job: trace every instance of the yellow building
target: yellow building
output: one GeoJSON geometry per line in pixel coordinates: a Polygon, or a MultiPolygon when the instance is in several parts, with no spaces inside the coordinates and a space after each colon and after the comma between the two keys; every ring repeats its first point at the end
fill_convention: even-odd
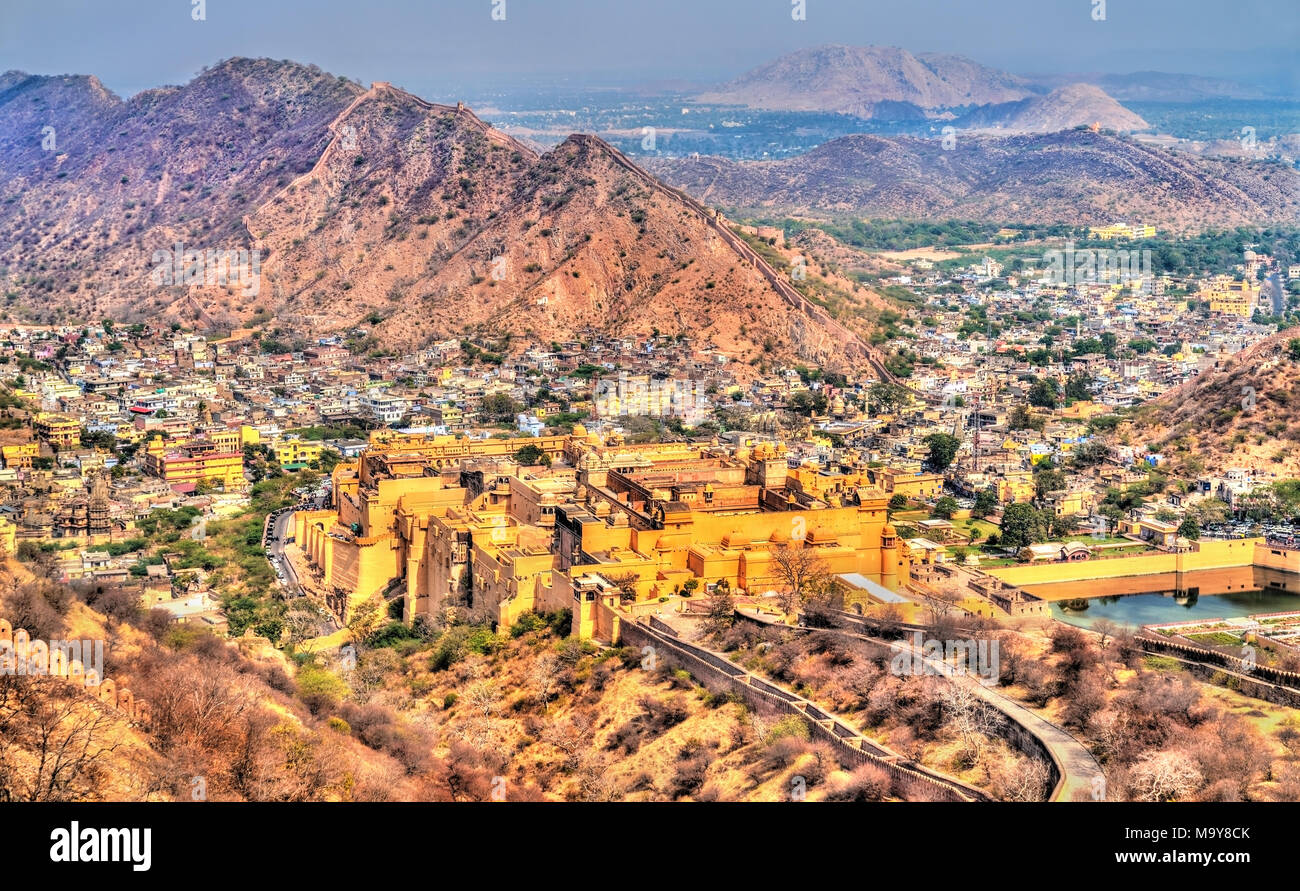
{"type": "Polygon", "coordinates": [[[36,437],[48,443],[57,449],[76,448],[80,446],[80,423],[74,418],[59,414],[42,412],[35,415],[33,419],[33,430],[36,437]]]}
{"type": "Polygon", "coordinates": [[[1209,302],[1211,312],[1236,315],[1249,318],[1254,312],[1257,306],[1260,290],[1254,283],[1245,280],[1237,281],[1219,275],[1203,285],[1200,291],[1200,299],[1209,302]]]}
{"type": "Polygon", "coordinates": [[[298,469],[314,463],[319,462],[323,448],[322,442],[305,440],[295,437],[291,437],[273,444],[272,449],[276,460],[283,469],[298,469]]]}
{"type": "Polygon", "coordinates": [[[1090,237],[1094,237],[1103,240],[1122,239],[1138,239],[1155,237],[1157,231],[1155,226],[1144,224],[1136,224],[1116,223],[1108,226],[1096,227],[1090,227],[1088,231],[1090,237]]]}
{"type": "Polygon", "coordinates": [[[450,430],[459,430],[465,426],[464,414],[462,409],[453,404],[447,403],[435,407],[433,411],[433,419],[435,424],[443,426],[450,430]]]}
{"type": "Polygon", "coordinates": [[[1072,420],[1087,420],[1094,417],[1107,414],[1111,409],[1104,404],[1087,400],[1078,400],[1059,409],[1058,413],[1062,418],[1072,420]]]}
{"type": "Polygon", "coordinates": [[[34,459],[39,455],[39,444],[34,442],[3,446],[0,450],[5,468],[31,468],[34,459]]]}
{"type": "Polygon", "coordinates": [[[1031,471],[1016,471],[1007,473],[997,479],[997,494],[999,502],[1006,503],[1029,502],[1035,497],[1035,486],[1031,471]]]}
{"type": "Polygon", "coordinates": [[[869,483],[881,489],[890,496],[900,494],[910,499],[927,499],[941,495],[943,490],[944,477],[940,474],[922,472],[920,462],[912,462],[905,466],[868,469],[866,472],[869,483]]]}
{"type": "Polygon", "coordinates": [[[174,487],[184,487],[202,482],[222,485],[227,488],[243,485],[243,450],[230,450],[228,445],[220,445],[209,438],[198,438],[178,443],[166,443],[158,436],[154,436],[149,442],[143,457],[143,464],[146,472],[162,479],[174,487]]]}
{"type": "Polygon", "coordinates": [[[572,436],[447,442],[445,438],[391,437],[333,471],[336,510],[297,513],[295,538],[323,576],[331,607],[342,615],[397,581],[405,582],[405,620],[455,609],[471,617],[508,625],[525,611],[574,607],[576,632],[609,638],[596,613],[611,607],[593,593],[616,591],[618,603],[655,602],[687,587],[725,580],[732,589],[762,596],[783,583],[772,554],[780,548],[813,549],[823,566],[835,573],[856,573],[894,590],[910,579],[910,552],[886,523],[887,494],[856,475],[789,470],[783,450],[764,443],[752,449],[685,443],[629,445],[614,437],[603,443],[577,425],[572,436]],[[527,443],[553,454],[553,467],[535,476],[520,470],[508,456],[527,443]]]}

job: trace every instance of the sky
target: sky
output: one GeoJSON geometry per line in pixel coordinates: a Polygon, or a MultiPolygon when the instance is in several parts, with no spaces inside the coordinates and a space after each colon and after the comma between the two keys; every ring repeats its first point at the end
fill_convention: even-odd
{"type": "Polygon", "coordinates": [[[385,80],[431,99],[450,99],[457,91],[562,84],[593,87],[676,80],[721,81],[792,50],[829,43],[900,46],[913,52],[950,52],[1020,74],[1157,71],[1200,74],[1271,85],[1300,96],[1300,0],[801,0],[0,0],[0,71],[15,69],[38,74],[93,74],[119,95],[190,80],[202,67],[233,56],[263,56],[309,63],[362,82],[385,80]]]}

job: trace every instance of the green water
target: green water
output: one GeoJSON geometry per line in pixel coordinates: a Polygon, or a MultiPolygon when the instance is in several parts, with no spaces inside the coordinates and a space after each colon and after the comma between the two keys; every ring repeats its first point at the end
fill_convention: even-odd
{"type": "Polygon", "coordinates": [[[1232,617],[1300,609],[1300,577],[1267,569],[1246,567],[1230,570],[1219,570],[1089,582],[1027,586],[1026,591],[1055,600],[1050,607],[1052,617],[1087,628],[1101,619],[1132,627],[1156,623],[1232,617]],[[1073,599],[1055,599],[1069,594],[1073,599]]]}
{"type": "Polygon", "coordinates": [[[1141,594],[1089,599],[1085,610],[1068,609],[1060,602],[1051,604],[1051,615],[1070,624],[1089,627],[1098,620],[1106,619],[1125,626],[1138,626],[1155,623],[1232,617],[1300,609],[1300,595],[1272,590],[1264,590],[1212,595],[1177,597],[1159,594],[1141,594]]]}

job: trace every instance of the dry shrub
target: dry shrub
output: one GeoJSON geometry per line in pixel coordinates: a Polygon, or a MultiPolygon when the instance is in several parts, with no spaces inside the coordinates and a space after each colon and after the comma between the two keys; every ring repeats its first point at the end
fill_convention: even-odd
{"type": "Polygon", "coordinates": [[[847,777],[832,779],[826,794],[826,801],[850,801],[854,802],[881,801],[890,795],[892,787],[892,780],[888,771],[876,765],[868,763],[855,768],[847,777]]]}

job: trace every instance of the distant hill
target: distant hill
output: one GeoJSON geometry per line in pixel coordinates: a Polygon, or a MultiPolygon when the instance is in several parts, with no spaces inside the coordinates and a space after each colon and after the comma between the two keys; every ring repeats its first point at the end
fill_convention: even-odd
{"type": "Polygon", "coordinates": [[[666,187],[595,137],[572,137],[544,156],[493,129],[462,107],[433,105],[382,82],[367,89],[308,65],[236,58],[212,67],[185,86],[148,91],[124,103],[90,78],[45,78],[9,73],[0,82],[0,254],[8,319],[174,320],[212,330],[291,319],[290,334],[300,337],[367,326],[378,344],[397,348],[475,332],[569,339],[589,330],[618,334],[685,333],[742,361],[764,355],[833,360],[856,342],[821,310],[800,297],[705,208],[666,187]],[[263,258],[260,293],[212,284],[159,285],[152,276],[155,255],[179,242],[187,249],[260,249],[263,258]],[[42,125],[56,125],[56,148],[42,149],[42,125]]]}
{"type": "Polygon", "coordinates": [[[899,48],[831,45],[799,50],[754,69],[729,82],[695,96],[698,103],[736,104],[775,110],[811,110],[843,113],[871,119],[883,106],[896,118],[905,106],[926,110],[973,106],[1014,101],[1033,95],[1036,90],[1028,80],[978,64],[960,56],[937,54],[914,54],[899,48]]]}
{"type": "Polygon", "coordinates": [[[951,150],[941,140],[854,135],[833,140],[801,156],[783,160],[738,162],[714,157],[649,160],[646,165],[661,178],[700,199],[719,206],[773,214],[853,215],[938,219],[992,219],[1009,222],[1091,224],[1128,218],[1158,221],[1162,228],[1190,228],[1300,219],[1300,173],[1285,165],[1271,162],[1246,163],[1207,159],[1157,148],[1103,132],[1069,130],[1053,133],[1007,136],[957,134],[951,150]]]}
{"type": "Polygon", "coordinates": [[[1077,83],[1061,87],[1044,96],[1036,96],[1013,102],[984,106],[957,120],[955,126],[972,129],[993,128],[1015,132],[1054,132],[1080,126],[1094,126],[1118,132],[1126,132],[1145,129],[1149,126],[1145,120],[1125,108],[1099,88],[1088,84],[1077,83]]]}

